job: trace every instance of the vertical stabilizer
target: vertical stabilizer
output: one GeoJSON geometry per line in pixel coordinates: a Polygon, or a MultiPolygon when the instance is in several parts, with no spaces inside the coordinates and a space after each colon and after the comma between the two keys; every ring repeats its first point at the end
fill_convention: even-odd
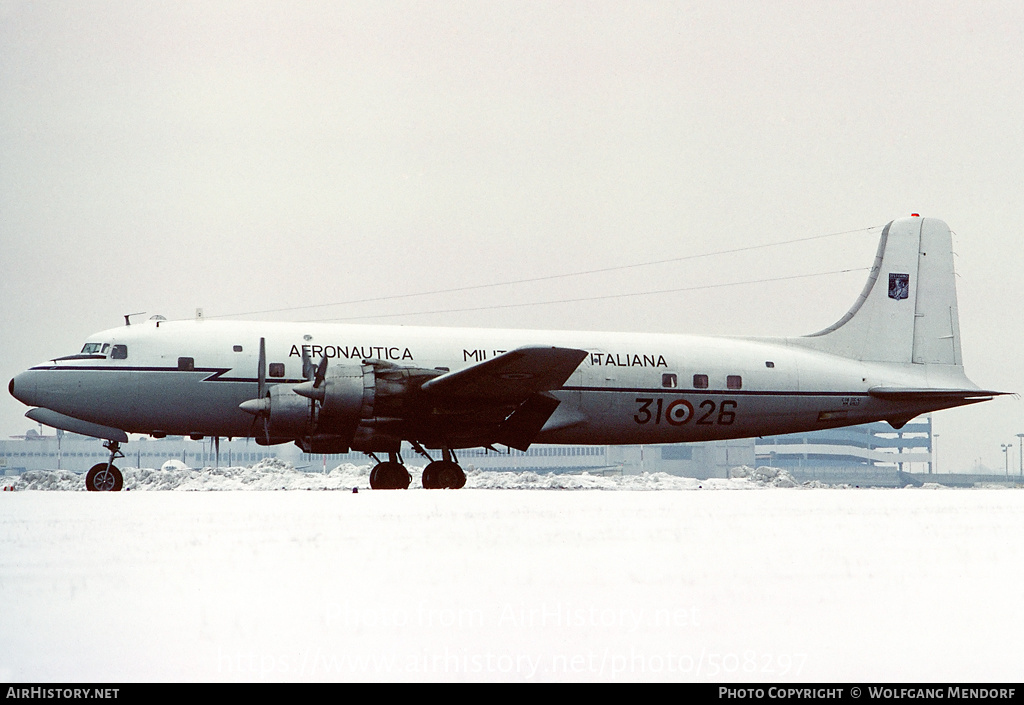
{"type": "Polygon", "coordinates": [[[937,219],[913,217],[892,221],[883,230],[875,260],[863,290],[850,311],[832,326],[811,335],[791,340],[799,345],[858,360],[884,362],[948,365],[962,365],[951,234],[947,224],[937,219]]]}

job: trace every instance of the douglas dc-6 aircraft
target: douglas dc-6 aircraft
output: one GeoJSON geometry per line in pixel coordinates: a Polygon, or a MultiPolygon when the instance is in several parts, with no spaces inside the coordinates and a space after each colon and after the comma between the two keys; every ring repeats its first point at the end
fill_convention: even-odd
{"type": "Polygon", "coordinates": [[[101,332],[89,338],[79,354],[61,357],[21,373],[9,383],[10,394],[32,408],[26,416],[56,428],[106,439],[111,459],[92,468],[86,477],[89,490],[121,490],[123,476],[112,464],[128,434],[251,437],[262,445],[294,442],[308,453],[365,452],[377,461],[369,477],[372,489],[408,488],[411,479],[399,455],[403,440],[431,461],[421,475],[424,488],[461,488],[466,480],[453,451],[499,444],[525,451],[532,444],[647,444],[713,440],[798,432],[884,420],[896,428],[925,412],[989,400],[1000,392],[981,390],[963,372],[950,230],[944,221],[915,217],[891,221],[884,229],[866,285],[849,312],[833,325],[809,336],[784,338],[716,338],[685,335],[341,325],[337,324],[150,320],[101,332]],[[440,450],[440,459],[431,458],[427,449],[440,450]],[[381,463],[374,453],[389,454],[381,463]]]}

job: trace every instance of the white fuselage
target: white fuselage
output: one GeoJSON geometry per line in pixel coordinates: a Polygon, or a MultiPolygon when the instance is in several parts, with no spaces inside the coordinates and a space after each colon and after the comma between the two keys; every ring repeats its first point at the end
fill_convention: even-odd
{"type": "Polygon", "coordinates": [[[221,322],[209,321],[152,321],[108,330],[91,337],[105,354],[71,356],[34,367],[12,380],[11,392],[23,402],[81,420],[134,433],[238,437],[255,436],[253,417],[238,406],[256,395],[259,340],[266,339],[267,386],[303,383],[303,351],[314,364],[326,356],[329,365],[358,365],[370,358],[408,367],[457,371],[526,345],[564,346],[585,350],[589,354],[561,387],[550,392],[560,403],[533,442],[587,444],[668,443],[779,434],[895,418],[906,419],[946,404],[885,400],[868,394],[877,385],[917,387],[941,385],[934,367],[861,361],[812,350],[783,339],[711,338],[684,335],[347,325],[316,323],[221,322]],[[116,345],[123,354],[110,355],[116,345]]]}

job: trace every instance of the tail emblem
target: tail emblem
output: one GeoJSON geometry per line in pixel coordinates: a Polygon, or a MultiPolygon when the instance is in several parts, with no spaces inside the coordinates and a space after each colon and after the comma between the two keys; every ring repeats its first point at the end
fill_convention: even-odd
{"type": "Polygon", "coordinates": [[[901,273],[889,273],[889,283],[888,294],[889,298],[896,300],[908,299],[909,295],[909,274],[901,273]]]}

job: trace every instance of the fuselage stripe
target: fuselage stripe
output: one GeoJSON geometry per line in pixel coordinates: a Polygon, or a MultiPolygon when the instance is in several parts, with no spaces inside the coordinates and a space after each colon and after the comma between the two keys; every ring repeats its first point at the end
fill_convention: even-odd
{"type": "MultiPolygon", "coordinates": [[[[868,391],[830,391],[695,389],[624,387],[579,386],[564,386],[551,391],[600,393],[655,394],[680,396],[687,395],[710,396],[780,396],[821,397],[870,397],[868,391]]],[[[210,382],[259,383],[256,377],[225,377],[232,368],[196,368],[192,370],[180,370],[176,367],[159,367],[153,366],[141,367],[113,366],[36,366],[31,370],[62,371],[150,372],[167,373],[184,373],[188,374],[205,373],[210,375],[200,381],[210,382]]],[[[307,380],[300,378],[267,378],[266,384],[300,384],[307,380]]]]}

